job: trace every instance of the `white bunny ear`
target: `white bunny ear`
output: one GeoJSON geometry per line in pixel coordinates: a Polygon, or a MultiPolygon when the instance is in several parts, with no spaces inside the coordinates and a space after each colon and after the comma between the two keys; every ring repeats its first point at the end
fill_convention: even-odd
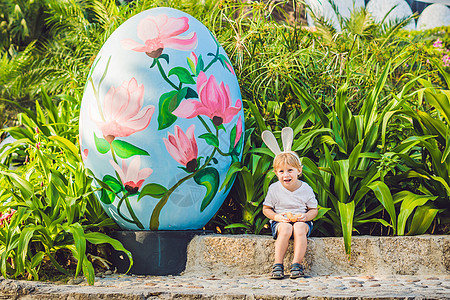
{"type": "Polygon", "coordinates": [[[286,152],[290,152],[291,150],[293,139],[294,134],[293,133],[293,129],[289,127],[282,128],[281,137],[283,145],[283,151],[286,152]]]}
{"type": "Polygon", "coordinates": [[[265,130],[262,134],[261,136],[264,142],[272,152],[276,155],[280,154],[281,152],[281,150],[273,133],[267,130],[265,130]]]}

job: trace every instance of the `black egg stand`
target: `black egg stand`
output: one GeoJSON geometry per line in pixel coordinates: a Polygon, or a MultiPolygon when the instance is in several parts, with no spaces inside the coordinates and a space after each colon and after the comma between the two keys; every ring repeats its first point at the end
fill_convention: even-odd
{"type": "MultiPolygon", "coordinates": [[[[178,275],[185,270],[187,259],[187,247],[189,243],[195,235],[202,235],[212,233],[204,230],[150,231],[137,231],[119,230],[111,232],[111,237],[121,242],[125,248],[131,252],[134,264],[128,273],[136,275],[178,275]]],[[[124,252],[120,251],[112,250],[110,261],[117,269],[118,273],[124,273],[128,270],[129,264],[128,256],[124,252]]]]}

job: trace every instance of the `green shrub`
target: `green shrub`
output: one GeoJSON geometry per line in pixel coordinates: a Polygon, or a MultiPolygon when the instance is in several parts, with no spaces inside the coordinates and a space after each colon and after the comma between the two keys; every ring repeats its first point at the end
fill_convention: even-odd
{"type": "Polygon", "coordinates": [[[72,97],[63,95],[56,98],[57,104],[43,92],[42,98],[43,106],[36,102],[36,114],[26,109],[19,117],[21,126],[4,129],[17,140],[0,150],[3,158],[21,150],[25,151],[26,157],[24,163],[13,172],[0,165],[0,212],[15,211],[9,222],[4,222],[0,228],[0,271],[4,277],[25,278],[38,280],[45,262],[51,263],[61,273],[69,275],[65,267],[74,257],[76,261],[75,277],[82,271],[90,285],[94,282],[94,268],[87,256],[87,242],[94,244],[108,243],[117,250],[126,251],[132,264],[131,254],[117,241],[100,232],[101,228],[115,226],[114,222],[108,217],[94,196],[91,185],[92,179],[88,177],[82,163],[80,153],[76,145],[77,136],[78,100],[72,97]]]}

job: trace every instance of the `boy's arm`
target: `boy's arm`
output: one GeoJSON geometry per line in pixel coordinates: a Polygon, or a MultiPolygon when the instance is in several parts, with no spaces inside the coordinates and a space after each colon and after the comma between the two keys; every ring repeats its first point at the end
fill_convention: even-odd
{"type": "Polygon", "coordinates": [[[276,213],[275,212],[272,207],[265,205],[263,205],[263,214],[268,218],[275,221],[280,222],[289,222],[289,219],[287,218],[285,213],[278,214],[276,213]]]}

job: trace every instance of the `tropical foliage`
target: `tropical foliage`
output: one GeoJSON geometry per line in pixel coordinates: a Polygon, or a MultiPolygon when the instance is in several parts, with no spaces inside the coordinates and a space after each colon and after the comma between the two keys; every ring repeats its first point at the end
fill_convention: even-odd
{"type": "Polygon", "coordinates": [[[295,134],[294,150],[303,158],[305,180],[313,187],[320,204],[320,212],[315,223],[313,235],[328,236],[343,236],[348,254],[352,234],[395,235],[433,233],[449,233],[450,170],[449,109],[450,105],[448,51],[448,27],[422,32],[405,32],[397,24],[379,25],[363,10],[354,12],[349,19],[340,19],[342,31],[338,32],[319,19],[317,28],[304,28],[298,17],[305,10],[298,1],[293,1],[294,21],[285,14],[287,1],[270,2],[216,1],[133,1],[93,0],[89,1],[23,0],[13,6],[11,1],[0,1],[0,97],[7,112],[20,111],[17,116],[10,116],[18,126],[5,129],[16,141],[0,148],[0,212],[0,270],[3,276],[38,279],[47,264],[64,273],[68,253],[76,259],[75,275],[82,271],[91,283],[93,279],[92,261],[96,259],[92,244],[107,243],[120,250],[122,246],[103,233],[105,229],[114,225],[99,206],[90,184],[92,180],[83,167],[77,140],[80,101],[90,69],[101,46],[115,29],[130,17],[146,9],[158,6],[169,6],[185,11],[203,22],[215,35],[228,54],[239,79],[245,112],[244,154],[242,160],[232,164],[227,180],[236,179],[226,203],[207,227],[226,232],[268,233],[267,220],[260,212],[267,186],[275,179],[271,167],[271,155],[259,137],[263,130],[270,129],[277,135],[284,126],[292,126],[295,134]]]}
{"type": "Polygon", "coordinates": [[[64,94],[53,100],[42,90],[42,106],[36,101],[36,113],[23,108],[23,113],[19,115],[20,127],[12,127],[5,130],[16,140],[3,147],[2,156],[8,157],[10,153],[23,152],[25,160],[14,172],[6,169],[3,165],[0,171],[0,180],[2,184],[0,212],[9,211],[9,215],[0,228],[1,270],[3,276],[23,277],[39,279],[39,270],[46,262],[50,263],[58,270],[65,274],[69,274],[65,268],[68,261],[66,255],[60,255],[69,249],[76,261],[75,277],[81,270],[91,285],[94,281],[94,269],[87,250],[87,242],[94,244],[108,243],[116,249],[125,251],[133,262],[130,253],[117,241],[98,231],[99,227],[111,227],[115,225],[105,213],[94,196],[91,186],[92,179],[88,177],[82,163],[79,149],[76,145],[77,141],[77,127],[72,125],[78,117],[76,112],[68,108],[78,104],[79,99],[64,94]],[[56,258],[62,256],[62,261],[56,258]]]}

